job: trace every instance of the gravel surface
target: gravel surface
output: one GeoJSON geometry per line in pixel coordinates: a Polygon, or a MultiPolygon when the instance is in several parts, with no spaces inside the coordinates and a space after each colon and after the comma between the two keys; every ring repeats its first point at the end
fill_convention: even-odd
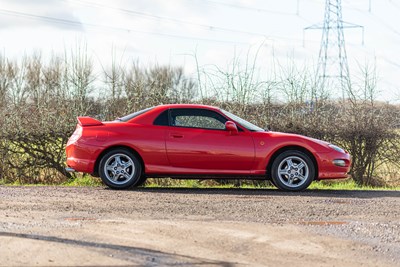
{"type": "Polygon", "coordinates": [[[156,266],[161,265],[250,266],[291,266],[295,265],[322,266],[400,266],[400,191],[332,191],[310,190],[299,193],[291,193],[260,189],[191,189],[145,188],[128,191],[114,191],[100,187],[90,188],[50,187],[0,187],[0,266],[38,265],[42,266],[81,265],[139,265],[156,266]]]}

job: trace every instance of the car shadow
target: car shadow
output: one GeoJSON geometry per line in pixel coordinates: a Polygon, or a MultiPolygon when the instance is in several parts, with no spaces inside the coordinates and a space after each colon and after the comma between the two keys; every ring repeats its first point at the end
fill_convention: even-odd
{"type": "Polygon", "coordinates": [[[189,194],[209,194],[234,195],[263,196],[267,195],[272,196],[296,196],[319,197],[353,198],[376,198],[389,197],[400,198],[400,191],[380,190],[328,190],[310,189],[299,192],[293,192],[283,191],[276,189],[265,188],[259,189],[237,188],[193,188],[171,187],[142,187],[131,189],[131,191],[148,193],[189,194]]]}
{"type": "MultiPolygon", "coordinates": [[[[44,235],[7,232],[0,232],[0,237],[10,237],[23,239],[38,240],[47,242],[64,244],[68,245],[98,249],[104,249],[108,256],[111,252],[114,257],[119,258],[126,261],[130,261],[136,265],[140,263],[140,266],[192,266],[221,266],[226,267],[235,266],[237,262],[230,262],[211,260],[198,257],[187,256],[174,253],[168,253],[155,250],[130,246],[87,241],[44,235]]],[[[126,266],[132,266],[131,264],[126,266]]]]}

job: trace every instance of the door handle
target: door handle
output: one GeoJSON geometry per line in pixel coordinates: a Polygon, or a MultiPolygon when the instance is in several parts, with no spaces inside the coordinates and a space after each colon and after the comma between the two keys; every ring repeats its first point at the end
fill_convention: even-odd
{"type": "Polygon", "coordinates": [[[170,136],[173,138],[182,138],[185,137],[181,134],[171,134],[170,136]]]}

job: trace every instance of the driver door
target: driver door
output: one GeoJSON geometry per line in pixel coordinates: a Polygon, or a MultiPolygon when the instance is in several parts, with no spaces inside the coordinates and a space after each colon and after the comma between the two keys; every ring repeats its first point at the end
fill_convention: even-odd
{"type": "Polygon", "coordinates": [[[195,172],[204,173],[236,174],[250,173],[254,165],[255,152],[253,139],[250,132],[245,131],[241,129],[237,134],[233,135],[225,129],[226,118],[213,110],[197,108],[170,109],[170,126],[167,131],[166,138],[166,147],[168,160],[171,166],[184,169],[195,172]]]}

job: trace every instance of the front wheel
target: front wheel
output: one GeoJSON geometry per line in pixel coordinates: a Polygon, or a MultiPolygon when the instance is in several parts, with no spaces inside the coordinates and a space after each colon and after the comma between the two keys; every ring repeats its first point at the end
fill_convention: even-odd
{"type": "Polygon", "coordinates": [[[271,172],[272,180],[275,185],[280,189],[288,191],[300,191],[306,189],[311,183],[315,177],[315,167],[313,162],[310,157],[306,154],[302,152],[294,150],[289,150],[280,154],[274,161],[272,165],[271,172]]]}
{"type": "Polygon", "coordinates": [[[136,185],[139,181],[142,174],[142,168],[140,163],[138,159],[129,151],[125,149],[115,149],[105,154],[102,158],[99,165],[99,173],[102,180],[106,185],[113,189],[126,189],[136,185]]]}

